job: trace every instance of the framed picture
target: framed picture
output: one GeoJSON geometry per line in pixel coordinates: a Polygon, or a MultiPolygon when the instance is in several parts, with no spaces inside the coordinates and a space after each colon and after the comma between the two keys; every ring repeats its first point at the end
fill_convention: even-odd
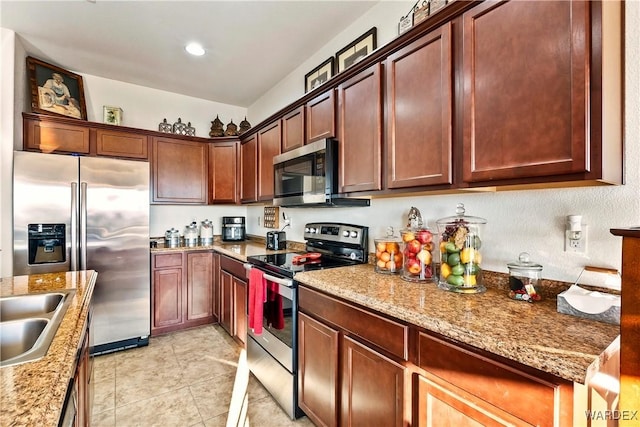
{"type": "Polygon", "coordinates": [[[26,60],[31,99],[32,111],[40,113],[49,113],[86,120],[87,118],[82,76],[78,75],[51,64],[46,63],[33,57],[27,57],[26,60]]]}
{"type": "Polygon", "coordinates": [[[338,72],[341,72],[361,60],[374,50],[376,49],[376,27],[373,27],[368,31],[350,44],[336,53],[338,72]]]}
{"type": "Polygon", "coordinates": [[[305,93],[323,84],[333,76],[334,72],[334,59],[335,58],[331,57],[314,69],[305,75],[305,93]]]}
{"type": "Polygon", "coordinates": [[[109,124],[118,125],[122,125],[122,116],[123,112],[122,108],[104,105],[103,108],[103,122],[109,124]]]}

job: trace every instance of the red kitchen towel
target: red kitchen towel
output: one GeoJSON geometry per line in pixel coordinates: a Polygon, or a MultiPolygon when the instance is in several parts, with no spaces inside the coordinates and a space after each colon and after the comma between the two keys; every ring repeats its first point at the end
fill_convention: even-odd
{"type": "Polygon", "coordinates": [[[249,326],[257,336],[258,335],[262,334],[263,320],[263,310],[266,293],[266,280],[264,277],[263,272],[256,268],[250,269],[249,284],[248,318],[249,326]]]}
{"type": "Polygon", "coordinates": [[[267,290],[268,300],[266,304],[266,313],[264,313],[265,317],[267,320],[267,324],[278,330],[284,330],[285,324],[282,297],[278,292],[279,285],[270,281],[267,286],[267,290]]]}

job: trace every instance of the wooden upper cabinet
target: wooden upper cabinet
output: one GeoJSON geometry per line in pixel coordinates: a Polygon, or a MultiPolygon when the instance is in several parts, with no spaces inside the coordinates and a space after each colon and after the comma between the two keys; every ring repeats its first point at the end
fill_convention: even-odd
{"type": "Polygon", "coordinates": [[[385,147],[386,157],[386,188],[398,188],[452,183],[452,114],[453,98],[451,24],[447,23],[389,56],[385,65],[387,95],[386,100],[387,115],[385,147]]]}
{"type": "Polygon", "coordinates": [[[152,142],[152,203],[207,204],[208,158],[208,144],[203,143],[186,141],[174,138],[164,137],[153,137],[152,142]]]}
{"type": "Polygon", "coordinates": [[[242,140],[240,151],[241,157],[241,202],[255,202],[257,199],[257,163],[258,155],[257,134],[253,134],[252,136],[242,140]]]}
{"type": "Polygon", "coordinates": [[[339,192],[343,193],[360,191],[381,190],[382,109],[382,67],[381,63],[376,63],[338,86],[339,123],[339,192]]]}
{"type": "Polygon", "coordinates": [[[273,157],[281,153],[281,147],[282,141],[280,119],[259,131],[258,133],[258,201],[268,201],[273,199],[274,193],[274,178],[273,157]]]}
{"type": "Polygon", "coordinates": [[[148,160],[148,139],[146,135],[120,131],[116,130],[110,130],[96,129],[96,152],[98,155],[148,160]]]}
{"type": "Polygon", "coordinates": [[[305,144],[305,111],[304,106],[300,106],[283,117],[282,122],[282,153],[302,146],[305,144]]]}
{"type": "Polygon", "coordinates": [[[305,106],[306,116],[306,139],[307,143],[326,138],[332,138],[336,136],[336,97],[334,89],[330,89],[311,100],[307,102],[305,106]]]}
{"type": "Polygon", "coordinates": [[[589,168],[588,122],[589,60],[590,54],[589,1],[514,2],[485,2],[464,13],[462,45],[463,118],[463,180],[470,183],[509,179],[528,178],[587,172],[589,168]]]}
{"type": "Polygon", "coordinates": [[[223,142],[209,143],[209,204],[227,203],[232,204],[238,203],[239,195],[238,177],[239,147],[239,141],[227,141],[223,142]]]}
{"type": "Polygon", "coordinates": [[[90,130],[85,122],[72,123],[74,121],[56,119],[54,118],[50,120],[46,116],[43,120],[37,119],[32,119],[25,117],[23,121],[24,133],[24,146],[25,150],[36,150],[48,153],[56,152],[90,154],[90,130]]]}

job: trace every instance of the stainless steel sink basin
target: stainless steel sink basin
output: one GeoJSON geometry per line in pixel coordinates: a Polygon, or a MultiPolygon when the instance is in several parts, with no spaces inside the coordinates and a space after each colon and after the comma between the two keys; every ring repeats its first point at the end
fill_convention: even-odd
{"type": "Polygon", "coordinates": [[[0,354],[3,362],[13,359],[32,350],[48,324],[50,320],[37,318],[38,319],[25,319],[14,321],[0,323],[0,354]]]}
{"type": "Polygon", "coordinates": [[[42,316],[54,312],[63,299],[66,294],[60,293],[48,293],[44,294],[25,295],[12,297],[0,298],[0,321],[3,322],[13,320],[42,316]]]}
{"type": "Polygon", "coordinates": [[[47,352],[71,301],[74,290],[6,297],[0,298],[0,366],[6,366],[33,361],[42,358],[47,352]]]}

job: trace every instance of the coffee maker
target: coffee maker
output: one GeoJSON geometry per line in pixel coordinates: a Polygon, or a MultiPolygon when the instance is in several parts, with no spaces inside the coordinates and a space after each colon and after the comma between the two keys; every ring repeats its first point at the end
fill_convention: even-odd
{"type": "Polygon", "coordinates": [[[222,217],[222,233],[221,237],[222,241],[227,242],[240,241],[244,241],[246,236],[245,221],[245,217],[222,217]]]}

